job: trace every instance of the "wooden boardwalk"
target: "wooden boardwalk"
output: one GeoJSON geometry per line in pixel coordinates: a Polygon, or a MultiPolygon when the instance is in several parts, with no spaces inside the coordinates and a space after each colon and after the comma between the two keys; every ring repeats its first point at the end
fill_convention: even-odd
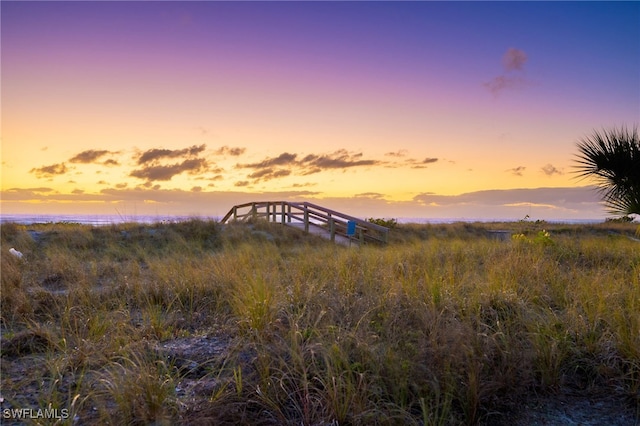
{"type": "MultiPolygon", "coordinates": [[[[314,224],[309,224],[308,233],[310,234],[319,236],[326,239],[331,239],[331,235],[329,231],[324,227],[314,224]]],[[[358,240],[354,243],[354,239],[349,237],[338,234],[334,235],[334,242],[337,244],[348,246],[352,244],[359,244],[358,240]]],[[[285,226],[293,227],[302,231],[305,231],[305,227],[304,223],[297,222],[299,223],[291,222],[293,223],[285,223],[285,226]]]]}
{"type": "Polygon", "coordinates": [[[387,244],[388,240],[388,228],[308,202],[293,202],[277,201],[275,202],[252,202],[234,206],[222,219],[220,223],[227,223],[231,221],[244,221],[256,219],[265,219],[270,222],[279,223],[299,229],[312,234],[321,236],[337,243],[345,245],[371,243],[387,244]]]}

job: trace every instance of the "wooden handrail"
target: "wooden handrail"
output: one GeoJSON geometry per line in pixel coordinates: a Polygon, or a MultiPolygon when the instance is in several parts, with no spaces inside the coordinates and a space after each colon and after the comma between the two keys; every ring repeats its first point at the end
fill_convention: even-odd
{"type": "Polygon", "coordinates": [[[384,243],[388,243],[388,228],[330,209],[309,202],[263,201],[245,203],[233,206],[227,214],[221,219],[221,223],[225,223],[231,220],[238,221],[245,221],[249,219],[264,218],[270,222],[279,222],[283,224],[291,223],[294,221],[303,223],[305,232],[309,232],[310,226],[327,226],[332,242],[337,234],[351,239],[355,238],[347,234],[348,222],[355,222],[356,239],[362,243],[368,241],[384,243]],[[241,212],[240,210],[249,208],[248,212],[241,212]]]}

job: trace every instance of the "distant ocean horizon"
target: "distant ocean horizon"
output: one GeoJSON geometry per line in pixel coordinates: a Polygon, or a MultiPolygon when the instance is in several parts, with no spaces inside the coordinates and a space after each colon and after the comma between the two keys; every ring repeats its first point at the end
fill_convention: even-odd
{"type": "MultiPolygon", "coordinates": [[[[194,219],[219,221],[223,216],[179,215],[133,215],[69,214],[0,214],[0,223],[15,223],[23,225],[54,223],[74,223],[86,225],[103,226],[126,223],[136,223],[147,224],[188,221],[194,219]]],[[[395,217],[398,223],[438,224],[448,224],[462,222],[466,223],[483,222],[519,222],[511,218],[466,218],[462,217],[450,218],[395,217]]],[[[585,224],[593,224],[605,222],[601,219],[555,219],[544,221],[550,223],[585,224]]]]}

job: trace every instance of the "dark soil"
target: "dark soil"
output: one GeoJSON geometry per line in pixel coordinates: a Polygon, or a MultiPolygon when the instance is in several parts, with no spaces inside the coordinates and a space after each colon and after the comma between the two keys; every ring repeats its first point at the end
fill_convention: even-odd
{"type": "Polygon", "coordinates": [[[612,394],[581,394],[571,390],[565,389],[553,395],[532,398],[511,414],[507,415],[496,421],[495,425],[526,426],[558,425],[585,426],[635,426],[640,425],[640,407],[636,407],[635,412],[632,405],[622,397],[612,394]]]}
{"type": "MultiPolygon", "coordinates": [[[[596,391],[579,391],[566,387],[548,395],[533,395],[527,400],[507,413],[493,413],[483,423],[487,425],[507,426],[640,426],[640,407],[634,407],[630,401],[614,392],[596,391]]],[[[170,340],[162,343],[156,349],[186,373],[177,391],[185,399],[205,399],[213,394],[226,380],[212,373],[221,367],[224,360],[228,358],[232,341],[214,336],[201,336],[170,340]]],[[[252,354],[245,352],[238,355],[237,361],[245,366],[251,362],[252,354]]]]}

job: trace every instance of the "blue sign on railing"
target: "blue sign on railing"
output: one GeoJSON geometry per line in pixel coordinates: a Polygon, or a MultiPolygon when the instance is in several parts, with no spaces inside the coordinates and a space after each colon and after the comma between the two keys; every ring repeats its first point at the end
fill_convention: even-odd
{"type": "Polygon", "coordinates": [[[356,222],[354,221],[348,221],[347,224],[347,236],[351,236],[349,237],[355,236],[356,228],[356,222]]]}

